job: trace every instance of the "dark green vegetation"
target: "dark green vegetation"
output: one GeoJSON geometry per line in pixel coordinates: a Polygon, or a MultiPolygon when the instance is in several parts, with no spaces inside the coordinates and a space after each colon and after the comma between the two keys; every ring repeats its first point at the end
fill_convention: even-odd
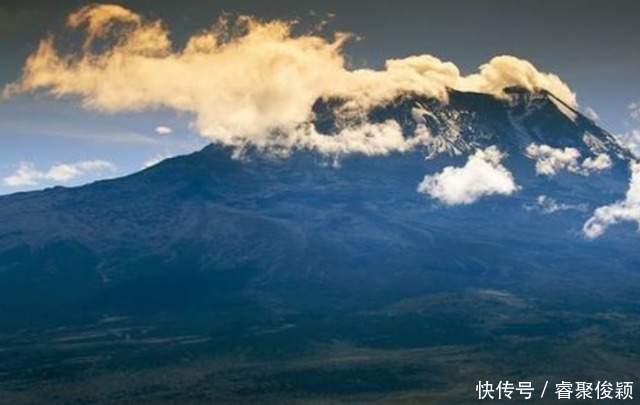
{"type": "Polygon", "coordinates": [[[45,330],[33,328],[2,335],[1,404],[79,403],[112,404],[164,404],[271,403],[275,404],[388,403],[473,403],[475,381],[482,379],[505,379],[534,382],[591,379],[636,380],[640,349],[636,342],[640,318],[617,311],[595,312],[567,307],[564,302],[551,307],[545,297],[530,298],[492,290],[469,290],[416,297],[369,312],[309,314],[282,314],[279,320],[267,321],[258,310],[250,317],[245,309],[230,308],[224,313],[198,317],[191,311],[125,318],[105,318],[93,324],[77,325],[45,330]]]}

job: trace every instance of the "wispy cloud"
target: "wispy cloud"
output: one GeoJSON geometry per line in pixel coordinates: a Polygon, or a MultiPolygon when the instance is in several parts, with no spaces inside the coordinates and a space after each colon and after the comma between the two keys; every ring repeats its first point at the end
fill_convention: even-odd
{"type": "Polygon", "coordinates": [[[587,107],[585,111],[585,115],[589,118],[594,121],[596,121],[600,119],[599,115],[593,108],[589,107],[587,107]]]}
{"type": "Polygon", "coordinates": [[[588,205],[584,203],[580,204],[572,204],[562,203],[558,202],[554,199],[545,195],[541,195],[537,197],[535,205],[525,205],[524,208],[528,210],[537,210],[545,214],[552,214],[557,212],[574,210],[577,211],[586,212],[588,208],[588,205]]]}
{"type": "Polygon", "coordinates": [[[164,153],[162,154],[157,154],[143,162],[142,166],[141,166],[143,169],[148,168],[154,166],[162,161],[171,157],[175,155],[164,153]]]}
{"type": "Polygon", "coordinates": [[[102,143],[125,144],[158,145],[162,143],[162,141],[150,136],[146,136],[132,131],[113,131],[102,129],[84,129],[77,126],[54,123],[57,125],[50,125],[38,122],[30,123],[14,123],[5,121],[1,132],[16,134],[21,134],[72,139],[102,143]]]}
{"type": "Polygon", "coordinates": [[[484,150],[477,151],[474,155],[470,156],[465,166],[461,167],[447,167],[440,173],[425,177],[418,187],[418,191],[438,200],[447,205],[464,205],[473,203],[482,197],[493,195],[510,195],[516,192],[519,188],[516,184],[513,176],[500,162],[504,156],[496,147],[492,146],[484,150]]]}
{"type": "Polygon", "coordinates": [[[4,184],[10,187],[35,186],[44,183],[65,183],[92,173],[115,172],[116,166],[110,162],[102,160],[92,160],[72,163],[56,164],[45,170],[40,170],[32,162],[21,162],[18,166],[14,173],[4,178],[4,184]]]}
{"type": "Polygon", "coordinates": [[[155,128],[155,132],[160,135],[168,135],[173,133],[173,129],[167,126],[164,126],[160,125],[162,126],[158,126],[155,128]]]}
{"type": "Polygon", "coordinates": [[[635,102],[631,102],[628,107],[629,115],[636,120],[640,121],[640,103],[635,102]]]}

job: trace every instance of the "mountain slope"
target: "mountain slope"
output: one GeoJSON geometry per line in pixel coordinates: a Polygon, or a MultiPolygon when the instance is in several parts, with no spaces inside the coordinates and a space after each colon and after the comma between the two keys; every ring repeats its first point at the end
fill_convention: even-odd
{"type": "MultiPolygon", "coordinates": [[[[1,284],[11,291],[14,279],[23,279],[26,288],[34,280],[47,284],[53,279],[80,276],[96,291],[150,274],[179,271],[217,271],[257,263],[265,271],[274,271],[272,277],[298,272],[297,266],[316,268],[304,271],[305,277],[316,278],[336,265],[323,263],[325,250],[353,260],[339,265],[345,269],[341,277],[371,276],[360,261],[380,249],[387,251],[427,245],[437,253],[445,236],[432,234],[443,228],[466,228],[465,224],[479,216],[488,217],[474,226],[494,222],[489,218],[494,209],[539,233],[549,233],[521,207],[534,204],[538,197],[546,194],[569,204],[602,204],[620,197],[627,186],[627,165],[631,155],[610,135],[585,118],[560,107],[548,93],[534,94],[511,88],[512,99],[500,100],[484,95],[451,91],[449,104],[443,105],[433,100],[408,98],[374,109],[369,116],[371,121],[397,120],[408,135],[422,124],[431,131],[434,141],[424,149],[374,158],[357,156],[343,158],[339,168],[328,164],[331,160],[311,152],[299,151],[285,159],[250,151],[240,160],[232,159],[230,150],[212,145],[190,156],[170,159],[148,170],[120,179],[105,181],[74,189],[55,188],[41,192],[21,194],[0,198],[0,275],[6,280],[1,284]],[[494,197],[475,206],[446,210],[415,191],[422,177],[450,165],[462,165],[469,153],[494,145],[507,155],[505,166],[512,171],[521,190],[513,197],[494,197]],[[613,159],[613,168],[603,175],[588,176],[564,172],[552,178],[535,174],[534,161],[526,155],[526,148],[534,142],[556,148],[576,148],[584,158],[606,152],[613,159]],[[354,250],[345,257],[344,250],[354,250]]],[[[570,229],[563,231],[570,244],[581,244],[577,231],[586,213],[567,213],[572,220],[570,229]]],[[[334,117],[319,114],[318,122],[329,120],[334,117]]],[[[503,229],[498,237],[514,231],[503,229]]],[[[412,258],[411,263],[426,259],[412,258]]]]}
{"type": "MultiPolygon", "coordinates": [[[[116,354],[96,367],[104,373],[125,369],[121,359],[149,366],[150,356],[131,351],[151,337],[166,342],[197,337],[208,355],[243,354],[242,361],[310,358],[340,341],[351,359],[360,350],[390,350],[383,356],[369,354],[392,373],[383,392],[426,388],[414,374],[426,373],[424,364],[401,372],[389,353],[411,357],[407,350],[454,347],[473,364],[509,348],[511,354],[536,341],[540,350],[569,350],[562,342],[573,341],[590,350],[593,341],[580,337],[600,322],[598,315],[612,310],[634,318],[640,256],[633,228],[623,224],[595,242],[582,237],[582,226],[596,207],[621,199],[627,189],[631,156],[611,135],[546,93],[529,93],[513,88],[508,99],[451,91],[449,103],[409,96],[371,110],[370,122],[397,121],[408,138],[422,127],[430,130],[429,142],[411,150],[372,157],[357,154],[336,158],[301,149],[284,158],[249,148],[237,160],[230,149],[212,145],[190,155],[173,158],[131,176],[70,189],[60,188],[0,197],[0,327],[9,358],[0,370],[16,386],[40,381],[34,364],[41,347],[47,347],[53,369],[77,375],[55,356],[103,355],[106,346],[116,354]],[[486,195],[471,204],[451,206],[416,191],[425,176],[436,176],[448,167],[463,167],[475,153],[494,146],[505,155],[500,164],[513,175],[518,190],[510,195],[486,195]],[[581,157],[550,176],[541,174],[530,144],[576,149],[581,157]],[[607,154],[612,166],[592,173],[584,167],[584,160],[607,154]],[[36,374],[18,374],[30,364],[36,374]]],[[[279,368],[271,378],[283,385],[251,391],[258,396],[271,389],[276,404],[287,386],[300,395],[326,387],[326,368],[309,375],[290,363],[298,377],[292,379],[279,368]]],[[[341,124],[327,106],[335,100],[315,104],[317,127],[326,133],[341,124]]],[[[586,368],[587,358],[568,363],[530,364],[532,374],[551,369],[554,375],[586,368]]],[[[226,385],[205,398],[223,403],[241,403],[231,374],[223,375],[226,385]]],[[[459,364],[440,352],[429,354],[429,365],[452,377],[450,366],[459,364]]],[[[375,377],[359,361],[354,372],[365,384],[361,393],[376,391],[375,377]]],[[[493,373],[515,373],[522,356],[513,367],[495,365],[484,374],[468,371],[464,378],[485,379],[493,373]]],[[[181,343],[167,343],[160,358],[175,359],[186,355],[181,343]]],[[[628,336],[628,324],[618,325],[599,337],[628,336]]],[[[450,381],[427,380],[444,392],[457,392],[450,381]]],[[[611,361],[596,365],[609,372],[620,366],[611,361]]],[[[182,396],[186,390],[179,390],[183,403],[198,403],[182,396]]],[[[262,386],[253,373],[251,383],[262,386]]]]}

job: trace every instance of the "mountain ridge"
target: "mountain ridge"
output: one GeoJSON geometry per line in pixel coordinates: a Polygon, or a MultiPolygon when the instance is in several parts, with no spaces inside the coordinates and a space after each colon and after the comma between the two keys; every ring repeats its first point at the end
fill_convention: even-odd
{"type": "MultiPolygon", "coordinates": [[[[523,207],[536,207],[541,195],[567,207],[589,204],[591,210],[623,196],[628,184],[629,152],[617,144],[608,144],[610,135],[587,119],[573,120],[556,107],[545,93],[518,94],[527,100],[497,99],[484,95],[453,92],[447,105],[430,100],[405,99],[371,111],[368,118],[375,123],[396,119],[409,137],[422,125],[428,126],[434,140],[444,136],[447,141],[378,156],[357,153],[336,158],[310,150],[296,150],[285,157],[249,147],[239,154],[232,148],[212,144],[195,153],[166,160],[154,166],[122,178],[101,181],[75,188],[57,188],[0,197],[0,279],[5,295],[0,304],[23,299],[20,291],[29,291],[36,283],[46,290],[51,279],[84,280],[86,290],[70,300],[77,304],[93,294],[98,296],[120,284],[164,274],[243,268],[252,263],[261,269],[258,274],[276,284],[280,278],[327,283],[325,266],[351,270],[352,274],[334,275],[335,286],[368,277],[365,264],[352,261],[372,248],[397,251],[389,256],[401,262],[402,246],[426,245],[427,257],[413,252],[405,267],[408,278],[419,277],[414,263],[432,263],[434,249],[455,252],[455,240],[446,235],[447,228],[470,233],[470,240],[488,235],[468,227],[475,221],[496,227],[494,221],[502,215],[521,228],[528,226],[533,234],[547,233],[561,224],[569,229],[561,232],[567,243],[583,245],[579,229],[590,213],[571,209],[550,221],[535,212],[527,214],[523,207]],[[511,196],[487,196],[468,206],[450,208],[418,192],[418,185],[425,176],[436,176],[449,168],[465,166],[477,151],[497,145],[503,155],[501,164],[512,173],[517,191],[511,196]],[[548,142],[556,137],[552,148],[577,148],[581,157],[551,176],[539,173],[538,161],[525,153],[530,141],[548,142]],[[604,153],[611,155],[611,167],[589,174],[583,166],[586,159],[604,153]],[[322,251],[344,256],[339,265],[328,265],[322,251]],[[600,149],[584,142],[586,132],[601,140],[600,149]],[[318,272],[293,270],[306,267],[313,268],[318,272]],[[539,215],[532,226],[529,215],[539,215]],[[416,104],[424,108],[417,115],[416,104]],[[555,136],[568,128],[564,136],[555,136]]],[[[494,237],[511,228],[510,224],[497,226],[494,237]]],[[[50,287],[61,295],[64,287],[50,287]]],[[[435,267],[451,265],[437,260],[435,267]]],[[[376,278],[387,279],[383,270],[376,278]]]]}
{"type": "MultiPolygon", "coordinates": [[[[401,131],[404,139],[357,149],[358,153],[324,153],[312,148],[271,149],[248,145],[244,149],[212,144],[193,154],[167,159],[138,173],[73,188],[62,187],[0,197],[0,392],[19,401],[25,391],[50,400],[52,389],[63,391],[60,402],[120,403],[122,398],[170,398],[167,403],[283,403],[282,398],[338,398],[346,393],[357,404],[384,393],[405,402],[408,395],[436,392],[450,403],[467,403],[474,390],[468,381],[521,379],[523,370],[542,381],[563,381],[577,371],[620,378],[620,359],[635,355],[640,255],[636,230],[631,223],[620,223],[596,240],[584,237],[584,225],[599,207],[621,200],[629,188],[630,158],[591,123],[559,109],[546,95],[526,94],[521,101],[453,93],[449,105],[413,98],[373,110],[355,128],[401,131]],[[105,393],[97,400],[90,385],[105,393]]],[[[368,142],[367,136],[334,127],[332,115],[323,116],[318,105],[318,126],[346,141],[368,142]]]]}

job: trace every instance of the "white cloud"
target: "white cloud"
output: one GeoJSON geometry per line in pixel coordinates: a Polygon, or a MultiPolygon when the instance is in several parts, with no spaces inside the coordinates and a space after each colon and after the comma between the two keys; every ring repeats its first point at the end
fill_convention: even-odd
{"type": "Polygon", "coordinates": [[[606,154],[599,154],[594,157],[590,157],[584,160],[582,164],[583,169],[588,173],[601,171],[609,169],[612,167],[612,162],[610,157],[606,154]]]}
{"type": "MultiPolygon", "coordinates": [[[[636,156],[640,156],[640,129],[634,128],[629,131],[625,133],[621,134],[617,136],[618,139],[622,144],[624,146],[633,152],[636,156]]],[[[629,117],[635,122],[634,126],[640,124],[640,104],[633,102],[628,107],[628,111],[629,117]]]]}
{"type": "Polygon", "coordinates": [[[592,173],[605,170],[612,167],[612,162],[610,157],[606,154],[599,154],[594,157],[585,158],[581,164],[580,162],[581,154],[577,149],[569,147],[563,148],[554,148],[548,145],[539,145],[534,143],[525,148],[525,153],[530,157],[536,161],[536,173],[542,175],[553,177],[561,170],[567,170],[570,172],[587,176],[592,173]]]}
{"type": "MultiPolygon", "coordinates": [[[[349,36],[338,32],[331,41],[313,34],[293,35],[291,23],[282,21],[262,22],[244,15],[233,22],[223,18],[211,29],[194,34],[180,50],[171,43],[167,29],[161,21],[151,21],[127,9],[113,5],[86,6],[68,18],[69,28],[85,30],[85,45],[75,53],[60,53],[52,37],[42,40],[38,50],[27,60],[21,80],[5,88],[4,95],[43,90],[57,97],[79,96],[85,107],[111,113],[138,111],[163,107],[194,114],[196,128],[201,135],[223,144],[241,147],[248,143],[262,147],[286,144],[294,145],[294,139],[308,148],[310,140],[299,138],[297,130],[311,121],[313,103],[320,98],[339,97],[349,101],[346,109],[357,116],[373,105],[409,92],[446,99],[448,88],[481,92],[503,97],[502,88],[518,84],[532,90],[546,89],[575,106],[575,94],[556,75],[539,72],[531,63],[511,56],[498,56],[481,66],[478,73],[463,77],[455,64],[427,55],[388,60],[384,70],[348,69],[341,49],[349,36]],[[282,141],[283,136],[296,138],[282,141]]],[[[353,141],[352,135],[336,138],[348,144],[328,148],[360,151],[367,147],[353,141]]],[[[313,137],[323,143],[325,138],[313,137]]],[[[312,145],[320,150],[326,146],[312,145]]]]}
{"type": "Polygon", "coordinates": [[[39,170],[32,162],[21,162],[14,173],[2,179],[6,185],[11,187],[32,186],[40,184],[42,182],[48,182],[65,183],[90,173],[108,171],[112,172],[116,170],[116,166],[109,162],[101,160],[95,160],[91,161],[83,161],[67,164],[57,164],[52,166],[46,170],[39,170]]]}
{"type": "Polygon", "coordinates": [[[593,215],[583,226],[583,232],[586,237],[590,239],[594,239],[604,234],[609,227],[618,223],[626,221],[636,222],[640,228],[640,163],[635,162],[631,166],[631,175],[630,184],[625,199],[612,204],[600,207],[596,209],[593,215]]]}
{"type": "Polygon", "coordinates": [[[541,195],[537,197],[535,206],[525,205],[525,209],[530,210],[536,209],[540,211],[545,214],[550,214],[562,211],[574,210],[579,211],[585,212],[588,208],[587,204],[573,204],[559,203],[554,199],[545,195],[541,195]]]}
{"type": "MultiPolygon", "coordinates": [[[[368,156],[381,156],[396,152],[404,153],[417,147],[429,145],[433,141],[433,137],[424,125],[420,125],[412,136],[405,137],[401,127],[396,120],[388,120],[380,123],[355,123],[345,127],[335,134],[330,135],[319,133],[313,124],[302,125],[283,136],[273,139],[270,146],[270,151],[280,156],[288,156],[294,149],[301,148],[315,150],[322,154],[336,158],[335,164],[339,164],[338,159],[349,154],[360,154],[368,156]]],[[[240,156],[244,152],[239,148],[233,156],[240,156]]]]}
{"type": "Polygon", "coordinates": [[[630,103],[628,107],[629,115],[634,119],[640,121],[640,103],[633,102],[631,103],[630,103]]]}
{"type": "Polygon", "coordinates": [[[600,119],[599,115],[593,108],[589,107],[587,107],[585,111],[585,115],[590,119],[594,121],[596,121],[600,119]]]}
{"type": "Polygon", "coordinates": [[[578,161],[581,155],[577,149],[568,147],[563,149],[555,148],[545,145],[540,145],[533,143],[528,146],[524,152],[536,161],[536,172],[541,175],[552,176],[556,175],[561,170],[566,169],[572,172],[579,172],[579,165],[578,161]]]}
{"type": "Polygon", "coordinates": [[[617,136],[621,144],[633,152],[636,156],[640,156],[640,129],[633,129],[626,133],[617,136]]]}
{"type": "Polygon", "coordinates": [[[345,128],[333,136],[316,133],[314,126],[309,126],[304,130],[296,132],[291,144],[311,149],[315,149],[321,153],[336,156],[340,156],[355,153],[370,156],[384,155],[394,152],[406,152],[419,145],[426,145],[431,139],[431,135],[426,131],[417,131],[413,137],[405,138],[399,124],[393,120],[389,120],[382,123],[365,123],[345,128]]]}
{"type": "Polygon", "coordinates": [[[155,128],[155,132],[160,135],[168,135],[173,133],[173,129],[167,126],[158,126],[155,128]]]}
{"type": "Polygon", "coordinates": [[[465,166],[461,167],[447,167],[440,173],[430,176],[425,176],[424,180],[418,185],[418,191],[438,200],[447,205],[461,205],[474,203],[483,196],[496,195],[510,195],[516,192],[519,188],[516,184],[512,174],[500,163],[504,156],[496,147],[492,146],[484,150],[478,150],[474,155],[470,156],[465,166]]]}

